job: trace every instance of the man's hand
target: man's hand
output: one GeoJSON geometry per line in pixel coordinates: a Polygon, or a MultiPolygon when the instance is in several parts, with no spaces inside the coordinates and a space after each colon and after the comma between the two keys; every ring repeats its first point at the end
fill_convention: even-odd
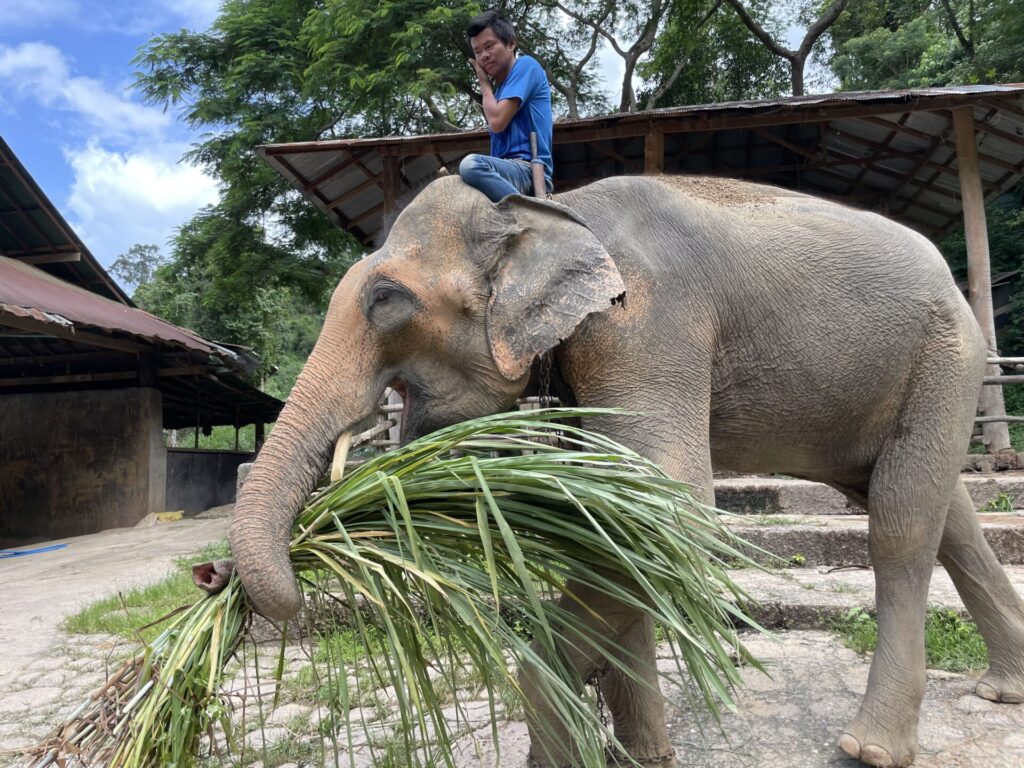
{"type": "Polygon", "coordinates": [[[469,60],[475,71],[477,77],[481,84],[491,85],[489,79],[486,73],[474,57],[469,59],[469,60]]]}
{"type": "Polygon", "coordinates": [[[519,109],[520,99],[516,98],[504,99],[499,102],[495,98],[491,82],[487,74],[475,58],[468,59],[477,75],[482,95],[482,105],[486,121],[491,131],[497,133],[505,130],[519,109]]]}

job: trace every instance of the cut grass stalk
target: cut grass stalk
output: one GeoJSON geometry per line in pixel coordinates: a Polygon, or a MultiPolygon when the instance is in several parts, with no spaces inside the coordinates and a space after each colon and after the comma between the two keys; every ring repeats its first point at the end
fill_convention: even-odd
{"type": "MultiPolygon", "coordinates": [[[[740,552],[741,541],[720,523],[715,513],[695,502],[687,488],[638,455],[604,437],[555,421],[609,413],[584,409],[553,409],[488,417],[449,427],[365,463],[343,480],[315,493],[295,522],[289,557],[308,591],[337,594],[352,607],[359,636],[367,649],[383,646],[384,653],[370,656],[370,673],[392,692],[399,721],[397,736],[412,763],[454,766],[455,737],[447,721],[445,690],[454,690],[461,667],[473,667],[494,713],[499,691],[519,692],[515,667],[528,664],[536,668],[540,686],[580,750],[580,765],[604,766],[604,743],[619,746],[582,693],[583,684],[564,656],[567,643],[607,656],[610,664],[632,675],[615,640],[582,625],[579,617],[551,598],[570,580],[650,615],[659,624],[698,693],[714,715],[732,704],[731,689],[740,679],[735,661],[758,666],[739,640],[737,626],[757,626],[737,605],[747,596],[728,578],[728,567],[751,561],[740,552]],[[525,623],[535,642],[521,632],[525,623]]],[[[229,708],[219,693],[226,665],[239,646],[252,608],[236,576],[225,590],[178,615],[117,682],[91,700],[90,706],[39,752],[39,761],[74,752],[98,765],[139,767],[194,764],[202,739],[218,726],[230,732],[229,708]],[[94,727],[84,736],[82,722],[94,727]]],[[[340,707],[350,699],[342,668],[340,707]]],[[[674,686],[688,691],[685,681],[669,678],[674,686]]],[[[348,722],[345,710],[333,717],[348,722]]]]}

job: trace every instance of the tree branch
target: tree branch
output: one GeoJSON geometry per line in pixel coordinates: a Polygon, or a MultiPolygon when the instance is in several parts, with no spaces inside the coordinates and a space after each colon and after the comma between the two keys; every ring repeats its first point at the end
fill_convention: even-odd
{"type": "Polygon", "coordinates": [[[463,129],[449,121],[446,114],[439,109],[430,96],[423,96],[422,99],[432,117],[436,120],[447,130],[453,132],[457,132],[463,129]]]}
{"type": "MultiPolygon", "coordinates": [[[[692,44],[684,56],[682,56],[671,74],[661,86],[652,93],[645,106],[645,110],[650,110],[655,108],[656,103],[674,84],[686,65],[689,61],[692,54],[692,44]]],[[[710,9],[696,26],[693,31],[700,30],[714,15],[720,8],[723,0],[716,0],[710,9]]]]}
{"type": "Polygon", "coordinates": [[[726,0],[729,4],[736,12],[742,21],[759,40],[773,53],[792,62],[797,58],[798,54],[797,52],[785,48],[778,44],[747,12],[740,0],[726,0]]]}
{"type": "Polygon", "coordinates": [[[813,24],[809,27],[801,44],[799,49],[799,53],[804,60],[806,58],[814,44],[818,39],[838,18],[844,10],[849,0],[836,0],[830,8],[813,24]]]}
{"type": "Polygon", "coordinates": [[[575,20],[591,28],[607,40],[618,55],[625,58],[627,54],[623,51],[615,38],[600,25],[607,19],[614,6],[610,3],[606,5],[604,13],[599,20],[593,21],[571,10],[558,0],[551,0],[552,5],[562,11],[575,20]]]}
{"type": "Polygon", "coordinates": [[[946,12],[950,24],[961,46],[971,59],[975,56],[973,41],[966,37],[956,17],[954,10],[948,0],[941,0],[941,3],[946,12]]]}

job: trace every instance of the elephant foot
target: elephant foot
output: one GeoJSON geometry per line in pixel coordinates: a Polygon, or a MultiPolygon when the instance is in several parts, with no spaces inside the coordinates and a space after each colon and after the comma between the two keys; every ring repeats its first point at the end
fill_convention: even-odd
{"type": "Polygon", "coordinates": [[[976,685],[975,691],[976,695],[984,699],[995,702],[1017,704],[1024,703],[1024,673],[1018,674],[1005,674],[992,669],[989,669],[976,685]]]}
{"type": "Polygon", "coordinates": [[[618,750],[608,749],[606,764],[607,768],[623,768],[627,766],[634,768],[637,764],[654,768],[677,768],[678,762],[675,750],[671,747],[659,754],[644,756],[633,754],[629,757],[623,756],[618,750]]]}
{"type": "MultiPolygon", "coordinates": [[[[634,768],[638,765],[654,768],[678,768],[678,762],[675,750],[671,748],[667,752],[647,757],[639,756],[626,757],[616,750],[607,749],[606,768],[634,768]]],[[[527,758],[526,768],[551,768],[550,764],[546,764],[536,759],[531,751],[527,758]]],[[[568,764],[558,768],[576,768],[575,764],[568,764]]]]}
{"type": "Polygon", "coordinates": [[[916,756],[917,743],[915,729],[911,728],[903,735],[894,734],[891,726],[883,728],[871,728],[858,717],[840,737],[838,745],[846,754],[866,764],[883,768],[905,768],[913,762],[916,756]]]}

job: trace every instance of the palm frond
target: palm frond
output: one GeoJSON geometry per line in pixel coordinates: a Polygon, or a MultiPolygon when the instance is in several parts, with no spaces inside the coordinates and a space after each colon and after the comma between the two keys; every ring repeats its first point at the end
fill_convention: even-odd
{"type": "MultiPolygon", "coordinates": [[[[290,550],[293,568],[313,591],[331,592],[355,607],[357,633],[368,650],[383,645],[385,653],[370,656],[372,676],[395,694],[403,744],[415,764],[454,766],[455,732],[445,715],[445,690],[455,690],[461,669],[474,668],[494,713],[499,695],[518,695],[517,667],[527,663],[537,668],[541,686],[581,751],[581,765],[604,766],[603,743],[616,741],[595,712],[565,654],[566,643],[583,644],[628,673],[625,652],[552,599],[570,579],[649,615],[662,627],[688,680],[714,714],[732,705],[731,690],[740,680],[736,662],[758,665],[741,643],[737,627],[757,625],[739,608],[745,595],[727,576],[734,563],[752,564],[716,513],[696,502],[688,489],[642,457],[609,439],[563,422],[609,412],[584,409],[549,409],[485,417],[446,428],[365,463],[341,481],[316,492],[295,522],[290,550]]],[[[202,736],[218,724],[229,729],[230,715],[219,693],[226,663],[237,648],[252,608],[236,576],[222,593],[201,601],[177,618],[114,685],[89,703],[40,754],[37,764],[72,747],[85,765],[133,766],[193,765],[202,736]]],[[[341,671],[337,715],[345,721],[351,694],[341,671]]],[[[689,690],[682,676],[671,675],[670,684],[689,690]]]]}

